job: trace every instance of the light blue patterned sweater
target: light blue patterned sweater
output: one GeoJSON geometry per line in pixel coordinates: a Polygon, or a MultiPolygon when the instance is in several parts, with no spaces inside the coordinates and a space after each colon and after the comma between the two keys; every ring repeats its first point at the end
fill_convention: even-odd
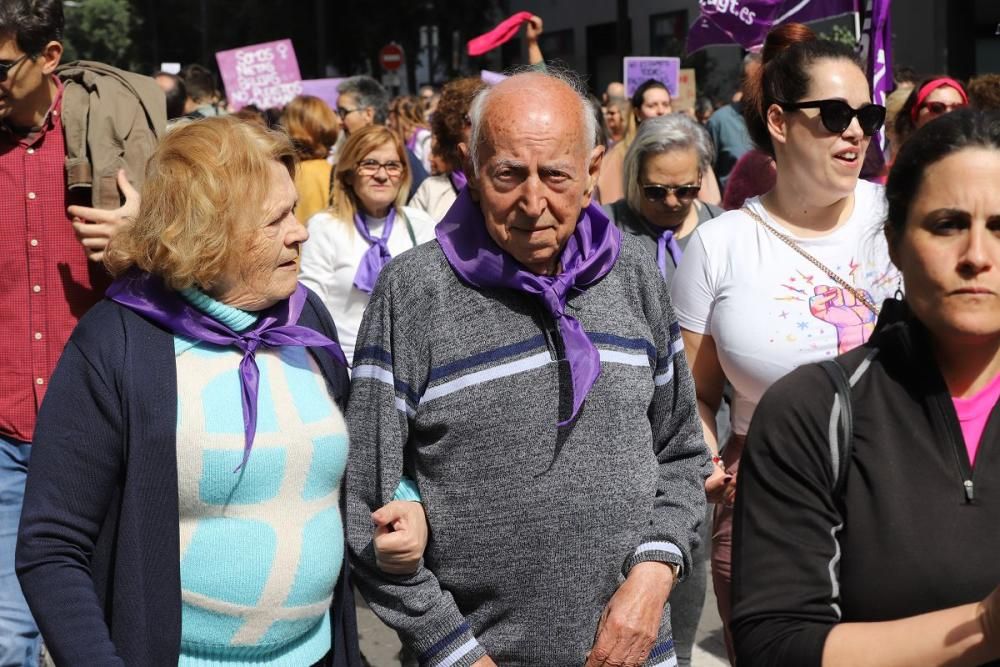
{"type": "MultiPolygon", "coordinates": [[[[262,348],[255,354],[260,373],[256,439],[247,465],[236,474],[245,444],[238,367],[243,355],[236,347],[222,347],[178,337],[175,341],[178,389],[177,456],[179,491],[182,612],[181,667],[237,666],[302,667],[320,660],[331,648],[329,609],[342,564],[344,543],[338,496],[349,446],[344,417],[329,394],[315,361],[304,347],[262,348]]],[[[253,326],[256,316],[216,302],[192,289],[184,295],[194,305],[237,331],[253,326]]]]}

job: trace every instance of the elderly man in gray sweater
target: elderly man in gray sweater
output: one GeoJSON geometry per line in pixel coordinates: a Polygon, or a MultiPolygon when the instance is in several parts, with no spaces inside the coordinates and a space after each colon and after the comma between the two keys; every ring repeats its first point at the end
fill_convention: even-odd
{"type": "Polygon", "coordinates": [[[467,186],[436,230],[437,239],[395,258],[380,275],[359,332],[348,417],[351,447],[347,478],[347,533],[358,585],[373,609],[429,667],[676,665],[666,607],[672,586],[690,568],[690,551],[705,513],[704,479],[713,470],[697,416],[694,389],[667,291],[654,263],[635,239],[620,234],[591,200],[604,148],[595,147],[594,118],[585,97],[565,80],[541,73],[523,73],[481,93],[472,104],[467,186]],[[432,535],[421,567],[412,575],[387,575],[375,567],[371,512],[391,500],[403,475],[417,483],[432,535]]]}

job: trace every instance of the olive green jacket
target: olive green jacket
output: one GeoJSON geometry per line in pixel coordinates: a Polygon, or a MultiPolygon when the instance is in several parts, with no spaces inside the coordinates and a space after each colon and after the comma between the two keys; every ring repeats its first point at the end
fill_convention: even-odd
{"type": "Polygon", "coordinates": [[[165,96],[153,79],[96,62],[76,61],[59,67],[56,73],[64,85],[62,112],[66,155],[65,164],[68,189],[89,188],[92,206],[103,209],[117,209],[122,202],[116,180],[118,169],[124,168],[129,179],[136,188],[140,188],[144,178],[146,162],[165,131],[166,121],[165,96]]]}

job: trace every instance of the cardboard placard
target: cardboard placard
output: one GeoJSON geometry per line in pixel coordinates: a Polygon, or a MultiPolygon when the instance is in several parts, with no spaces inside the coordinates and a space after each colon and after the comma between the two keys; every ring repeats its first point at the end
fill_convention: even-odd
{"type": "Polygon", "coordinates": [[[674,111],[688,111],[693,110],[695,106],[697,93],[696,82],[696,74],[694,68],[683,68],[679,70],[678,89],[677,94],[672,96],[672,106],[674,111]]]}

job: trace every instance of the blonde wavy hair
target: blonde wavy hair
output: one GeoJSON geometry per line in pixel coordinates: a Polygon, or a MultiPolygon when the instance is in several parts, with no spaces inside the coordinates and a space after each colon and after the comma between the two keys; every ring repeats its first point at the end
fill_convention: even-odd
{"type": "Polygon", "coordinates": [[[134,267],[161,277],[170,288],[178,290],[194,286],[209,290],[229,266],[236,264],[251,242],[251,229],[264,217],[273,161],[281,163],[293,178],[296,165],[296,153],[287,135],[229,116],[221,116],[198,120],[177,128],[165,136],[147,164],[139,213],[134,222],[114,236],[106,253],[105,264],[112,275],[117,276],[134,267]]]}
{"type": "Polygon", "coordinates": [[[409,193],[412,176],[404,144],[396,133],[384,126],[378,125],[371,125],[351,134],[341,149],[335,169],[333,188],[331,198],[331,211],[334,217],[353,226],[354,215],[359,211],[359,203],[353,189],[353,182],[358,177],[356,169],[358,164],[366,155],[387,143],[393,144],[399,160],[403,165],[403,173],[398,182],[399,189],[394,204],[397,210],[401,214],[409,193]]]}

